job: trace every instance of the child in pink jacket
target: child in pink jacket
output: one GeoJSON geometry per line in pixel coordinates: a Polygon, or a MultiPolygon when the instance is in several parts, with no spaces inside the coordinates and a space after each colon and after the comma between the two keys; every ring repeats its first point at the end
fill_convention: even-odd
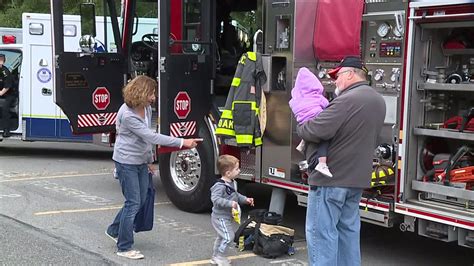
{"type": "MultiPolygon", "coordinates": [[[[298,72],[294,87],[291,92],[292,98],[289,102],[290,107],[296,118],[299,125],[317,116],[328,106],[329,102],[323,95],[324,88],[319,80],[309,69],[302,67],[298,72]]],[[[308,145],[302,140],[297,149],[301,152],[306,155],[309,170],[313,169],[328,177],[333,177],[327,165],[327,154],[329,142],[325,141],[318,143],[308,145]]]]}

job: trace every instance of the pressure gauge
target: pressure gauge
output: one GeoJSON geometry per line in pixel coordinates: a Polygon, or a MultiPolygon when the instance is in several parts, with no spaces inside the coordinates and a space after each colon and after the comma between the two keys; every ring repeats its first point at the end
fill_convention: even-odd
{"type": "Polygon", "coordinates": [[[402,35],[402,33],[397,26],[394,26],[392,32],[395,37],[400,38],[402,35]]]}
{"type": "Polygon", "coordinates": [[[381,81],[383,78],[384,74],[384,70],[382,69],[378,69],[375,71],[374,80],[377,81],[381,81]]]}
{"type": "Polygon", "coordinates": [[[192,50],[195,52],[196,52],[201,49],[201,45],[200,44],[196,44],[194,42],[191,46],[192,50]]]}
{"type": "Polygon", "coordinates": [[[390,25],[388,23],[384,22],[385,23],[381,23],[378,28],[377,31],[378,36],[382,37],[380,38],[386,37],[390,30],[390,25]]]}
{"type": "Polygon", "coordinates": [[[318,78],[321,79],[325,78],[327,73],[328,72],[324,69],[323,69],[319,71],[318,74],[318,78]]]}

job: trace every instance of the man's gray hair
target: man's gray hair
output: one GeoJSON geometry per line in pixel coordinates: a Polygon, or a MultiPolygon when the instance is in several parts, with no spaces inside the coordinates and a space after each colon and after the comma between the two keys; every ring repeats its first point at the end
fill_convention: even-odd
{"type": "Polygon", "coordinates": [[[358,76],[362,79],[367,80],[367,74],[364,70],[357,68],[355,68],[351,67],[350,69],[358,76]]]}

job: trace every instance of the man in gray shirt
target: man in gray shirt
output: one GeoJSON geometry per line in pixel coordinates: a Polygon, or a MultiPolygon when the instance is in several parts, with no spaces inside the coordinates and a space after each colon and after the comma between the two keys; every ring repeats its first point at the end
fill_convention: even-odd
{"type": "Polygon", "coordinates": [[[333,174],[332,178],[326,177],[316,171],[312,171],[309,179],[310,189],[308,197],[306,224],[306,235],[310,265],[361,265],[360,248],[360,225],[359,204],[363,189],[369,187],[372,168],[372,157],[376,142],[384,122],[386,110],[385,102],[382,96],[369,86],[366,76],[367,70],[359,57],[348,56],[341,62],[339,66],[328,73],[335,80],[337,97],[315,118],[297,126],[297,132],[305,141],[314,142],[329,141],[328,156],[327,163],[333,174]]]}

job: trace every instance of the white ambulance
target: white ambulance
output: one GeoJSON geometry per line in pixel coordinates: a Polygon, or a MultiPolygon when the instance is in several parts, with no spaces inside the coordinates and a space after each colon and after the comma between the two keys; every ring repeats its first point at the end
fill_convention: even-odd
{"type": "MultiPolygon", "coordinates": [[[[10,123],[12,138],[31,141],[39,140],[44,141],[58,141],[93,142],[93,136],[88,134],[84,135],[73,135],[67,118],[59,107],[54,102],[53,74],[52,63],[53,58],[50,14],[24,13],[22,17],[22,29],[14,29],[0,28],[0,33],[5,43],[0,44],[0,52],[6,56],[6,65],[12,73],[17,97],[10,107],[11,116],[10,123]],[[22,34],[18,38],[18,31],[22,34]]],[[[79,43],[81,28],[80,17],[75,15],[64,15],[64,50],[74,52],[81,51],[79,43]]],[[[96,32],[97,50],[104,49],[111,51],[117,49],[114,41],[110,19],[107,20],[107,38],[104,37],[104,17],[96,17],[96,32]]],[[[134,38],[140,38],[145,34],[158,32],[156,18],[139,18],[134,30],[134,38]]],[[[0,100],[0,105],[4,103],[0,100]]]]}

